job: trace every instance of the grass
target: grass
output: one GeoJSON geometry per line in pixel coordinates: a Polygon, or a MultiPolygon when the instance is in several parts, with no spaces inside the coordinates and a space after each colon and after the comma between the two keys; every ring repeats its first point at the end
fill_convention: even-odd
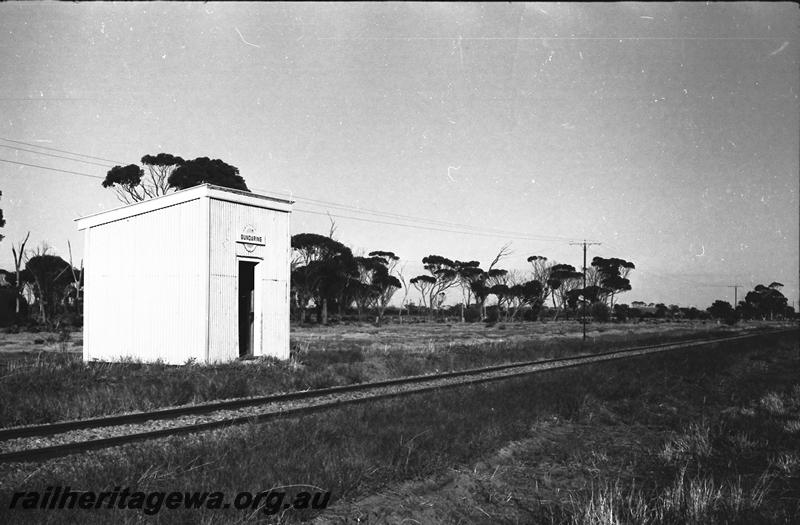
{"type": "Polygon", "coordinates": [[[710,427],[704,422],[690,424],[688,429],[679,435],[668,439],[663,448],[659,454],[660,458],[667,463],[678,463],[690,458],[701,458],[708,457],[711,452],[712,448],[710,440],[710,427]]]}
{"type": "MultiPolygon", "coordinates": [[[[753,367],[751,341],[550,372],[521,379],[354,407],[263,425],[252,425],[128,446],[35,465],[8,466],[0,468],[0,521],[42,523],[77,519],[85,523],[138,522],[143,518],[137,511],[105,510],[91,512],[8,511],[9,490],[38,490],[55,485],[99,491],[123,484],[141,490],[220,490],[228,494],[301,484],[332,490],[335,506],[322,516],[331,522],[365,519],[394,522],[410,519],[420,522],[496,522],[508,512],[506,521],[569,523],[759,523],[787,521],[797,509],[799,485],[795,473],[798,436],[785,430],[786,423],[800,418],[800,372],[794,343],[771,335],[758,344],[774,357],[767,370],[753,367]],[[757,444],[749,457],[739,458],[727,437],[746,430],[757,444]],[[448,490],[459,497],[436,509],[437,493],[448,490]],[[785,410],[778,415],[761,402],[777,396],[785,410]],[[509,485],[512,473],[536,471],[509,485]],[[422,511],[413,509],[418,497],[428,502],[422,511]],[[675,451],[668,457],[658,453],[669,446],[675,451]]],[[[296,522],[313,516],[300,513],[272,517],[235,511],[175,511],[153,515],[155,523],[224,523],[263,520],[296,522]]]]}
{"type": "MultiPolygon", "coordinates": [[[[657,523],[711,524],[736,523],[788,523],[797,518],[799,495],[794,480],[798,465],[797,452],[783,453],[768,462],[761,472],[725,472],[725,468],[717,468],[703,462],[713,456],[735,461],[738,456],[729,454],[723,449],[715,449],[709,444],[713,440],[725,440],[725,432],[712,433],[708,426],[692,424],[680,437],[668,439],[665,450],[674,450],[676,442],[682,452],[703,452],[692,455],[659,454],[659,459],[678,468],[670,484],[647,491],[634,487],[625,489],[618,481],[610,485],[608,481],[572,503],[572,511],[567,513],[568,519],[562,521],[579,524],[636,523],[644,524],[657,523]],[[789,500],[795,504],[769,508],[764,504],[768,500],[789,500]],[[777,498],[794,483],[793,496],[777,498]],[[716,481],[715,476],[728,479],[716,481]],[[691,475],[686,472],[691,470],[696,472],[691,475]],[[777,487],[784,484],[783,491],[777,487]]],[[[758,428],[769,426],[762,420],[758,428]]],[[[768,448],[770,443],[764,443],[764,448],[768,448]]]]}
{"type": "Polygon", "coordinates": [[[409,325],[387,327],[384,331],[368,326],[294,330],[291,360],[284,362],[268,359],[207,366],[195,365],[178,367],[129,361],[120,363],[83,363],[67,341],[61,343],[62,351],[39,353],[8,362],[5,370],[0,370],[0,427],[37,424],[233,398],[365,382],[404,376],[470,368],[510,362],[558,357],[584,352],[599,352],[621,345],[642,345],[709,335],[725,335],[731,331],[726,327],[681,325],[666,333],[657,333],[644,324],[641,332],[632,332],[629,326],[610,325],[602,335],[593,336],[584,348],[576,335],[576,323],[516,323],[509,328],[510,335],[485,326],[409,325]],[[574,331],[569,336],[554,335],[566,328],[574,331]]]}
{"type": "MultiPolygon", "coordinates": [[[[392,485],[381,499],[369,498],[371,504],[406,508],[406,513],[389,511],[377,521],[400,521],[434,512],[439,522],[576,523],[800,523],[800,477],[797,464],[800,453],[797,436],[787,424],[800,416],[800,371],[796,338],[777,345],[735,346],[735,352],[715,351],[706,362],[692,357],[682,364],[671,359],[663,375],[645,366],[627,376],[612,376],[611,381],[625,380],[625,386],[611,385],[603,378],[602,385],[585,396],[577,413],[568,419],[539,422],[508,452],[504,449],[456,471],[457,485],[472,487],[466,495],[449,486],[417,496],[421,484],[392,485]],[[765,369],[753,356],[768,354],[771,362],[765,369]],[[402,491],[402,497],[389,496],[402,491]]],[[[364,515],[365,507],[353,502],[340,515],[364,515]]]]}
{"type": "Polygon", "coordinates": [[[739,482],[716,483],[713,478],[701,476],[687,477],[685,468],[675,478],[671,484],[654,496],[638,489],[625,489],[618,483],[603,486],[593,491],[584,499],[573,503],[577,510],[568,517],[567,522],[577,524],[617,524],[628,523],[643,524],[680,523],[688,525],[746,522],[745,518],[759,515],[769,488],[769,476],[766,472],[753,487],[745,491],[739,482]]]}
{"type": "MultiPolygon", "coordinates": [[[[443,325],[392,327],[387,333],[393,344],[363,344],[347,330],[309,329],[294,337],[291,360],[284,362],[267,359],[207,366],[195,365],[178,367],[129,361],[120,363],[83,363],[79,355],[65,350],[70,348],[65,341],[62,351],[46,352],[9,362],[0,379],[0,427],[45,423],[225,399],[373,381],[389,378],[568,355],[583,351],[598,352],[622,344],[632,345],[685,339],[698,335],[684,327],[666,335],[646,331],[642,333],[611,333],[595,338],[585,349],[575,336],[536,338],[543,325],[527,323],[531,333],[526,341],[523,336],[525,324],[514,325],[516,335],[509,340],[496,337],[497,330],[474,326],[457,327],[456,331],[478,341],[489,340],[482,344],[471,344],[468,337],[458,343],[441,344],[441,338],[454,334],[454,328],[443,325]],[[393,340],[405,332],[407,336],[404,343],[393,340]]],[[[702,333],[724,335],[727,329],[714,330],[702,333]]],[[[374,327],[360,327],[371,334],[374,327]]]]}
{"type": "MultiPolygon", "coordinates": [[[[424,403],[392,402],[366,408],[350,408],[298,420],[280,422],[273,425],[248,426],[196,436],[186,439],[173,438],[161,442],[127,446],[118,451],[106,451],[75,459],[52,462],[39,471],[35,466],[13,474],[5,481],[17,490],[24,486],[36,487],[42,484],[103,489],[123,481],[142,490],[189,489],[195,487],[212,487],[230,494],[243,490],[257,491],[276,486],[306,484],[332,490],[336,499],[356,494],[364,485],[429,474],[446,467],[451,461],[466,462],[475,454],[489,450],[497,440],[508,440],[525,429],[525,424],[515,421],[521,412],[532,418],[550,404],[568,408],[553,386],[553,374],[532,391],[516,383],[513,388],[494,390],[471,388],[464,392],[446,392],[432,403],[430,398],[424,403]],[[536,396],[536,403],[529,403],[531,393],[536,396]],[[477,417],[485,426],[474,424],[477,417]]],[[[171,513],[157,516],[165,522],[227,522],[240,516],[234,513],[171,513]]],[[[97,515],[100,522],[136,519],[131,514],[108,512],[97,515]]],[[[48,518],[47,513],[34,513],[17,517],[37,521],[48,518]]],[[[0,513],[8,503],[0,500],[0,513]]]]}
{"type": "MultiPolygon", "coordinates": [[[[765,369],[739,359],[701,381],[699,390],[681,403],[692,419],[674,426],[673,432],[664,439],[657,453],[641,462],[638,475],[627,478],[608,465],[631,460],[630,452],[617,454],[614,460],[600,450],[605,459],[603,472],[598,472],[599,483],[588,490],[578,492],[568,502],[544,507],[543,514],[553,523],[593,524],[624,523],[683,523],[692,524],[735,523],[796,523],[800,517],[800,443],[784,423],[800,414],[800,364],[796,358],[797,341],[790,345],[784,344],[782,352],[772,352],[774,365],[765,369]],[[730,406],[730,395],[735,392],[744,402],[730,406]],[[686,401],[702,401],[701,406],[686,401]],[[739,388],[733,388],[734,377],[739,388]]],[[[655,432],[646,428],[630,428],[639,440],[655,432]]],[[[589,467],[588,461],[574,466],[579,469],[589,467]]],[[[596,425],[595,431],[603,432],[602,426],[596,425]]]]}

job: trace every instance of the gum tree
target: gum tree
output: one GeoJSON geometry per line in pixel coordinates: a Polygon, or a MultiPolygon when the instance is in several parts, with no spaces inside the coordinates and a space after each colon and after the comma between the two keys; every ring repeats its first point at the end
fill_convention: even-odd
{"type": "Polygon", "coordinates": [[[509,305],[511,309],[510,320],[515,320],[520,311],[525,307],[530,307],[537,316],[544,302],[543,297],[543,293],[544,287],[540,281],[534,279],[513,285],[508,289],[509,305]]]}
{"type": "Polygon", "coordinates": [[[554,315],[554,320],[558,319],[559,309],[565,310],[569,304],[570,300],[575,301],[574,295],[574,291],[579,288],[582,282],[583,274],[577,271],[574,266],[566,264],[554,264],[550,270],[550,275],[547,284],[551,291],[552,299],[555,312],[554,315]]]}
{"type": "Polygon", "coordinates": [[[249,191],[237,168],[226,163],[219,159],[210,159],[204,156],[190,161],[168,153],[160,153],[156,155],[146,155],[141,158],[143,168],[135,164],[124,166],[115,166],[108,171],[101,185],[105,188],[112,188],[120,201],[129,204],[168,194],[168,193],[206,183],[245,191],[249,191]]]}
{"type": "Polygon", "coordinates": [[[444,257],[437,255],[430,255],[422,259],[424,267],[430,275],[420,275],[411,280],[412,284],[420,291],[420,293],[428,296],[422,300],[427,301],[427,305],[429,309],[429,319],[433,319],[434,311],[438,312],[440,305],[440,301],[436,300],[458,283],[458,267],[456,262],[444,257]],[[425,290],[420,287],[420,285],[424,286],[425,290]],[[422,277],[426,277],[426,279],[419,279],[422,277]]]}
{"type": "Polygon", "coordinates": [[[356,306],[357,312],[357,317],[359,321],[363,321],[363,312],[372,304],[376,297],[377,291],[374,285],[374,280],[377,274],[383,266],[377,258],[359,256],[354,258],[357,271],[357,278],[353,281],[351,294],[356,306]]]}
{"type": "MultiPolygon", "coordinates": [[[[527,258],[527,262],[531,265],[531,280],[539,282],[541,286],[540,296],[537,301],[543,306],[551,292],[549,285],[548,285],[553,264],[548,263],[548,259],[544,256],[532,255],[527,258]]],[[[537,320],[541,320],[541,317],[543,309],[540,307],[537,312],[537,320]]]]}
{"type": "Polygon", "coordinates": [[[368,257],[355,257],[355,262],[357,270],[357,278],[353,282],[353,296],[357,309],[359,322],[363,317],[364,309],[374,308],[376,312],[376,323],[380,324],[386,307],[397,289],[401,288],[401,284],[398,278],[391,274],[399,259],[393,252],[375,251],[370,253],[368,257]]]}
{"type": "Polygon", "coordinates": [[[200,157],[195,159],[184,162],[175,169],[168,178],[169,185],[178,190],[192,187],[201,184],[207,183],[228,188],[249,192],[246,182],[239,174],[239,169],[218,159],[210,159],[206,157],[200,157]]]}
{"type": "Polygon", "coordinates": [[[431,292],[436,283],[436,279],[431,276],[423,274],[410,279],[410,283],[419,293],[421,298],[422,306],[429,310],[429,318],[432,309],[430,301],[433,295],[431,292]]]}
{"type": "Polygon", "coordinates": [[[377,294],[374,303],[377,313],[376,324],[381,325],[385,311],[389,303],[397,290],[403,287],[403,285],[398,277],[397,266],[400,260],[399,257],[392,252],[386,251],[374,251],[367,254],[371,257],[379,259],[383,269],[378,271],[373,277],[373,284],[376,288],[377,294]]]}
{"type": "Polygon", "coordinates": [[[328,315],[328,303],[341,295],[342,290],[350,280],[355,279],[356,269],[355,263],[351,250],[345,245],[326,236],[310,233],[303,233],[292,236],[291,241],[292,251],[291,278],[294,297],[300,313],[300,322],[304,323],[309,302],[313,300],[317,309],[317,321],[327,325],[328,315]]]}
{"type": "Polygon", "coordinates": [[[772,282],[768,287],[761,284],[757,285],[752,291],[748,292],[744,300],[745,312],[751,315],[755,314],[765,320],[768,318],[771,320],[777,315],[783,315],[787,308],[788,300],[779,289],[783,287],[783,284],[778,282],[772,282]]]}
{"type": "Polygon", "coordinates": [[[71,266],[60,257],[48,253],[48,246],[43,246],[35,254],[27,260],[25,270],[22,274],[22,278],[32,285],[34,296],[39,306],[41,321],[46,324],[52,322],[58,312],[58,307],[62,304],[66,294],[72,283],[71,266]]]}
{"type": "Polygon", "coordinates": [[[590,265],[596,269],[597,280],[593,283],[597,287],[595,301],[599,300],[605,302],[608,298],[610,307],[613,308],[615,295],[631,290],[630,279],[629,281],[628,276],[635,267],[634,263],[618,258],[610,258],[594,257],[590,265]]]}
{"type": "Polygon", "coordinates": [[[474,294],[473,285],[482,278],[484,272],[480,267],[479,261],[470,261],[466,262],[456,261],[457,280],[462,294],[462,299],[460,311],[461,319],[461,323],[465,322],[465,309],[469,308],[474,294]]]}

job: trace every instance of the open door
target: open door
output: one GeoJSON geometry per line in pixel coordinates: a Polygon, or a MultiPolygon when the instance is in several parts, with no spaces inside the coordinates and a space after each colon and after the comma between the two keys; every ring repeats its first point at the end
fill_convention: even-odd
{"type": "Polygon", "coordinates": [[[239,338],[239,356],[252,355],[254,347],[255,309],[255,270],[258,263],[255,262],[240,260],[238,264],[238,316],[239,338]]]}

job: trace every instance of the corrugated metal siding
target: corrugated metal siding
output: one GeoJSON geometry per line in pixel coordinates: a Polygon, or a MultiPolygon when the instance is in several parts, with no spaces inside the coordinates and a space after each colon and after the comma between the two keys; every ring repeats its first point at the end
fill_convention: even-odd
{"type": "Polygon", "coordinates": [[[86,287],[86,358],[108,360],[129,356],[146,361],[161,359],[168,363],[181,364],[191,358],[205,360],[206,303],[203,296],[206,289],[203,260],[205,240],[203,213],[207,213],[204,200],[199,199],[87,229],[86,287]]]}
{"type": "Polygon", "coordinates": [[[86,269],[94,265],[93,261],[90,257],[91,251],[91,234],[90,236],[91,229],[87,228],[84,232],[84,294],[83,313],[84,317],[83,332],[83,357],[84,361],[88,361],[90,357],[91,340],[92,330],[88,330],[89,322],[92,319],[91,312],[92,301],[91,292],[95,289],[93,272],[86,271],[86,269]]]}
{"type": "Polygon", "coordinates": [[[289,260],[288,213],[214,199],[210,201],[210,257],[209,356],[210,361],[223,361],[238,358],[238,261],[242,258],[260,262],[256,267],[256,297],[261,299],[255,308],[256,318],[255,355],[271,355],[281,358],[288,358],[289,344],[289,317],[288,296],[289,260]],[[242,244],[235,242],[248,225],[265,236],[266,245],[257,247],[249,253],[242,244]]]}

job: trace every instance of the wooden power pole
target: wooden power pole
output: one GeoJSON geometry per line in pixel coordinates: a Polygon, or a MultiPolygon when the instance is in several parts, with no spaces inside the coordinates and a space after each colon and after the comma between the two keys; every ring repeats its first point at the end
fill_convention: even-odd
{"type": "Polygon", "coordinates": [[[738,304],[738,287],[740,287],[743,285],[734,284],[736,285],[731,285],[727,286],[734,289],[734,306],[733,304],[734,310],[738,304]]]}
{"type": "MultiPolygon", "coordinates": [[[[585,295],[586,284],[587,256],[587,246],[594,245],[599,245],[602,243],[596,242],[587,242],[585,239],[581,242],[571,242],[570,245],[583,245],[583,286],[584,292],[585,295]]],[[[586,339],[586,298],[584,294],[583,298],[582,319],[583,339],[584,343],[586,339]]]]}

